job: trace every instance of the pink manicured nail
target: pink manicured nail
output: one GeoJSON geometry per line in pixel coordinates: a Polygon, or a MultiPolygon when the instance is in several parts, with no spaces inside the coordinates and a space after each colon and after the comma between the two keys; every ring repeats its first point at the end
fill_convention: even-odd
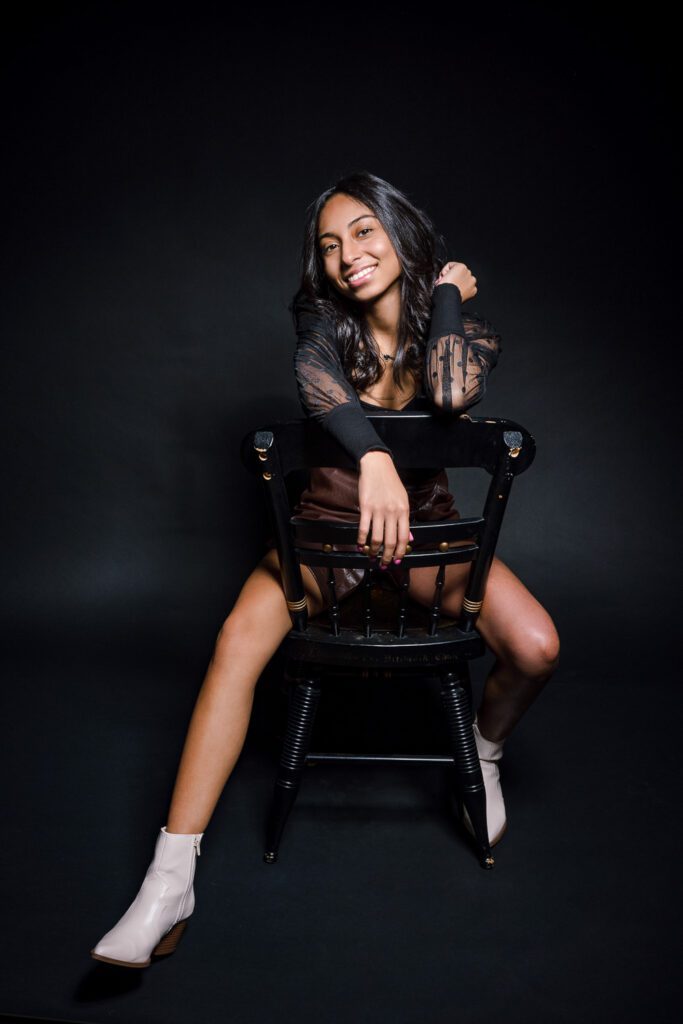
{"type": "Polygon", "coordinates": [[[394,560],[394,564],[398,564],[397,565],[401,563],[401,558],[397,558],[395,559],[394,560]]]}
{"type": "Polygon", "coordinates": [[[386,570],[388,566],[386,564],[382,563],[381,562],[379,566],[380,570],[386,570]]]}
{"type": "Polygon", "coordinates": [[[409,533],[409,538],[412,542],[414,539],[414,537],[411,531],[409,533]]]}

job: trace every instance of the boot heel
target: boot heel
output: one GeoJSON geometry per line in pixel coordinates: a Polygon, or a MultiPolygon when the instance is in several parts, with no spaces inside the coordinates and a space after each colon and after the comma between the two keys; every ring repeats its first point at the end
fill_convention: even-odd
{"type": "Polygon", "coordinates": [[[187,919],[176,923],[162,939],[152,952],[153,955],[164,955],[172,953],[175,949],[183,933],[187,924],[187,919]]]}

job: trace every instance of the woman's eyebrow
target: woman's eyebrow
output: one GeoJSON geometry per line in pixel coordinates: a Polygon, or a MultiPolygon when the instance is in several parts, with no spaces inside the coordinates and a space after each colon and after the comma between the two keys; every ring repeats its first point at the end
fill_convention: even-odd
{"type": "MultiPolygon", "coordinates": [[[[376,219],[375,215],[365,214],[366,215],[361,215],[355,218],[348,223],[346,227],[351,227],[353,224],[362,219],[370,217],[376,219]]],[[[326,232],[318,235],[318,241],[322,240],[325,237],[338,237],[332,232],[326,232]]]]}

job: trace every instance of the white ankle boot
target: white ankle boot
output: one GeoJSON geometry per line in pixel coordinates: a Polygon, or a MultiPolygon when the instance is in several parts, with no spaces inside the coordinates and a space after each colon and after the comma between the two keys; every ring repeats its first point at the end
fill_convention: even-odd
{"type": "MultiPolygon", "coordinates": [[[[486,796],[487,826],[490,847],[493,847],[502,837],[506,829],[506,813],[500,781],[500,776],[498,762],[502,756],[504,741],[496,742],[485,739],[479,731],[476,715],[473,724],[474,735],[481,766],[486,796]]],[[[463,805],[463,820],[468,831],[474,835],[474,830],[467,810],[463,805]]]]}
{"type": "Polygon", "coordinates": [[[184,834],[168,833],[164,825],[156,841],[155,853],[136,898],[116,925],[104,935],[91,952],[92,957],[107,963],[136,968],[147,967],[151,962],[151,956],[173,952],[194,909],[195,903],[193,884],[196,858],[200,853],[200,843],[204,834],[184,834]]]}

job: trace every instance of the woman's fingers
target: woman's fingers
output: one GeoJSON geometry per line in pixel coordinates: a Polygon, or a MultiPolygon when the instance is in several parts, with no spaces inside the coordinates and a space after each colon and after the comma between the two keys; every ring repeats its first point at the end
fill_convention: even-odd
{"type": "MultiPolygon", "coordinates": [[[[379,510],[374,513],[362,514],[359,536],[367,539],[363,542],[370,546],[369,557],[374,559],[382,549],[382,555],[378,564],[386,567],[393,562],[399,563],[405,555],[408,544],[414,539],[410,529],[410,512],[407,508],[398,515],[384,514],[379,510]]],[[[358,545],[359,549],[363,546],[359,541],[358,545]]]]}
{"type": "Polygon", "coordinates": [[[407,510],[398,517],[397,542],[393,557],[394,561],[402,559],[406,552],[406,548],[412,536],[410,530],[409,517],[409,513],[407,510]]]}
{"type": "Polygon", "coordinates": [[[377,512],[373,515],[372,524],[372,530],[370,546],[370,557],[376,557],[383,541],[383,536],[384,520],[381,512],[377,512]]]}
{"type": "Polygon", "coordinates": [[[357,544],[360,550],[368,541],[368,534],[372,520],[371,511],[367,506],[361,506],[361,511],[357,544]]]}
{"type": "Polygon", "coordinates": [[[394,558],[399,539],[404,543],[399,556],[405,554],[405,546],[408,542],[410,502],[406,489],[397,472],[391,456],[386,453],[371,451],[360,459],[359,496],[360,518],[358,536],[359,551],[365,543],[369,548],[369,554],[373,559],[383,547],[381,563],[387,566],[394,558]]]}
{"type": "Polygon", "coordinates": [[[463,302],[477,294],[476,279],[467,265],[463,263],[455,261],[451,261],[443,267],[439,276],[439,283],[442,284],[447,282],[455,284],[459,289],[463,302]]]}
{"type": "Polygon", "coordinates": [[[392,562],[397,541],[397,516],[387,515],[384,521],[384,529],[383,533],[384,539],[382,557],[380,561],[380,565],[386,567],[392,562]]]}

